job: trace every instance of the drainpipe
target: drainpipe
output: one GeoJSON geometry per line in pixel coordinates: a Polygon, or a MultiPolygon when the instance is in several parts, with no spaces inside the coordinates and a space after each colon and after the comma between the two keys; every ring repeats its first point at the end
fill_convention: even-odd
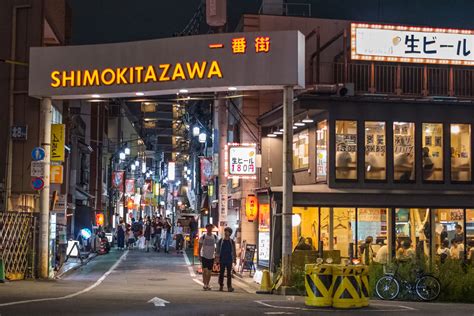
{"type": "MultiPolygon", "coordinates": [[[[12,210],[11,192],[12,186],[12,174],[13,152],[13,142],[10,133],[12,127],[14,123],[14,105],[15,83],[15,68],[16,66],[14,62],[12,62],[10,66],[10,78],[9,101],[9,130],[7,154],[6,175],[6,188],[5,193],[6,211],[12,210]]],[[[31,7],[30,5],[20,5],[18,6],[14,6],[12,12],[12,28],[11,35],[10,60],[12,61],[16,61],[16,54],[17,20],[17,14],[20,9],[27,9],[31,7]]]]}

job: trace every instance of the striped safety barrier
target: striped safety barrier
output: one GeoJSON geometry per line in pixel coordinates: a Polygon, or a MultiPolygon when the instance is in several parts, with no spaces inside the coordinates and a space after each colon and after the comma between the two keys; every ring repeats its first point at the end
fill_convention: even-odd
{"type": "Polygon", "coordinates": [[[332,306],[332,298],[333,286],[332,266],[323,264],[319,265],[315,264],[306,264],[305,267],[305,286],[307,294],[307,297],[305,301],[305,305],[312,306],[325,307],[332,306]]]}
{"type": "Polygon", "coordinates": [[[333,302],[332,306],[336,308],[357,308],[362,307],[361,300],[361,283],[360,278],[354,266],[333,266],[333,302]]]}

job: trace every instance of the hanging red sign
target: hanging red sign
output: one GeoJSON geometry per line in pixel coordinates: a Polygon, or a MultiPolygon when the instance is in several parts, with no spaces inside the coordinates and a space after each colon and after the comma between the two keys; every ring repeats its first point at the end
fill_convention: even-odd
{"type": "Polygon", "coordinates": [[[112,184],[113,188],[119,189],[122,193],[123,192],[124,178],[124,171],[114,171],[112,177],[112,184]]]}
{"type": "Polygon", "coordinates": [[[134,193],[135,179],[127,179],[125,182],[125,193],[129,195],[135,194],[134,193]]]}
{"type": "Polygon", "coordinates": [[[249,222],[253,222],[257,217],[258,213],[258,200],[256,196],[254,195],[248,195],[246,201],[246,215],[249,222]]]}

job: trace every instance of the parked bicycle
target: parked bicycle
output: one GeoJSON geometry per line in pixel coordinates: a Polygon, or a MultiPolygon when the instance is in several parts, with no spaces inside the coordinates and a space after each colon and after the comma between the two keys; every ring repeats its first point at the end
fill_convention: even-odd
{"type": "Polygon", "coordinates": [[[396,264],[395,272],[391,273],[387,272],[376,282],[375,290],[378,297],[384,300],[392,300],[397,298],[403,289],[408,294],[419,297],[422,301],[432,301],[437,299],[440,294],[441,289],[441,285],[438,279],[420,269],[415,270],[416,277],[414,281],[409,281],[402,278],[398,272],[400,265],[396,264]]]}

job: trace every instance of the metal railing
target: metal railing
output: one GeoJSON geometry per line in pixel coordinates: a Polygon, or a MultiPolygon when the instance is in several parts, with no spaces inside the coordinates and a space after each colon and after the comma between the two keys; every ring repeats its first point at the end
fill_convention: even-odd
{"type": "Polygon", "coordinates": [[[370,93],[377,94],[399,95],[414,96],[432,96],[474,98],[474,68],[470,67],[459,67],[424,65],[411,65],[379,63],[350,62],[346,64],[342,63],[321,64],[321,83],[338,83],[349,82],[354,83],[355,93],[360,94],[370,93]]]}

